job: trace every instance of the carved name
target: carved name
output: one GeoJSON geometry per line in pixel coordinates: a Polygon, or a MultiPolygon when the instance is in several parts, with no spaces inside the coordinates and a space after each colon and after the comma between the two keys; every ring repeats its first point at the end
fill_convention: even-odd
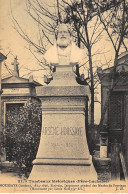
{"type": "Polygon", "coordinates": [[[77,136],[81,136],[82,134],[82,128],[84,127],[54,127],[50,126],[52,127],[43,127],[42,130],[42,135],[66,135],[77,136]]]}

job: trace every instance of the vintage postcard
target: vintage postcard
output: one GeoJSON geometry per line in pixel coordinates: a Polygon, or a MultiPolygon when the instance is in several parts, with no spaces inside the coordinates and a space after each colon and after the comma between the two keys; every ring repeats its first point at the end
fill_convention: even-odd
{"type": "Polygon", "coordinates": [[[128,193],[128,4],[127,0],[108,1],[100,0],[21,0],[0,0],[0,191],[4,193],[118,193],[128,193]]]}

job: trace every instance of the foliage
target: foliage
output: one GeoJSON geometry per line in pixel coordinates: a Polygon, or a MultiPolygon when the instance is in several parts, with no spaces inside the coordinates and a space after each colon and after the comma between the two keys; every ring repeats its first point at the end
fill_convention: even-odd
{"type": "Polygon", "coordinates": [[[40,104],[34,103],[29,103],[20,108],[18,112],[16,111],[8,111],[6,117],[7,118],[5,134],[6,138],[6,150],[8,157],[9,161],[13,161],[16,165],[19,171],[19,172],[23,170],[23,167],[26,167],[28,171],[32,164],[33,159],[35,159],[39,143],[41,128],[41,111],[40,104]]]}

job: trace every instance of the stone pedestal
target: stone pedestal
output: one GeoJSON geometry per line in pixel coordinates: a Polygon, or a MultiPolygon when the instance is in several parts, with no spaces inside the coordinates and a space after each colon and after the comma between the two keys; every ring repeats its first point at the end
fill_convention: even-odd
{"type": "Polygon", "coordinates": [[[29,179],[60,180],[71,179],[76,180],[81,178],[85,180],[94,179],[96,180],[97,178],[96,172],[93,166],[92,159],[89,153],[86,137],[85,118],[85,112],[87,111],[88,95],[89,90],[87,86],[82,86],[78,85],[75,79],[75,75],[72,71],[71,67],[58,68],[58,69],[54,74],[53,81],[47,86],[42,87],[38,88],[38,94],[42,101],[42,130],[39,148],[36,158],[33,162],[33,168],[31,173],[29,179]]]}

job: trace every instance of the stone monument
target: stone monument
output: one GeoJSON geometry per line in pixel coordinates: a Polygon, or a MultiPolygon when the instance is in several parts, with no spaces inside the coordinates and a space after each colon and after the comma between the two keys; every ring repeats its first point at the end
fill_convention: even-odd
{"type": "MultiPolygon", "coordinates": [[[[70,54],[63,55],[63,52],[60,51],[58,55],[59,59],[54,61],[50,62],[51,65],[56,66],[56,71],[53,75],[53,79],[48,86],[38,87],[37,94],[42,101],[42,129],[39,148],[37,154],[36,158],[33,162],[33,168],[30,175],[29,179],[40,180],[65,180],[70,179],[76,180],[81,179],[88,180],[92,179],[95,180],[97,179],[97,175],[92,162],[92,158],[89,152],[86,136],[85,116],[87,112],[89,90],[88,86],[79,85],[76,81],[76,76],[72,69],[76,66],[77,60],[71,61],[69,58],[70,54]]],[[[59,31],[61,35],[63,34],[70,37],[67,26],[64,25],[59,28],[59,31]]],[[[71,53],[70,49],[66,53],[71,53]]],[[[45,56],[49,54],[47,52],[45,56]]],[[[53,57],[55,60],[55,55],[53,57]]]]}

